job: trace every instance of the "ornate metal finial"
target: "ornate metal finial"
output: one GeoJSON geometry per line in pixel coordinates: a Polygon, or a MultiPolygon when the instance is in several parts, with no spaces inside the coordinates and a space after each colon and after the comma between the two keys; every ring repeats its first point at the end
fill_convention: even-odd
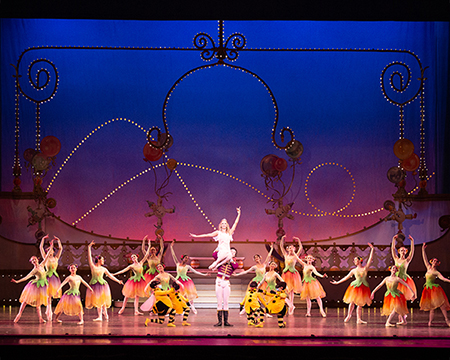
{"type": "Polygon", "coordinates": [[[224,43],[224,27],[223,20],[219,20],[219,32],[218,37],[219,43],[217,47],[212,37],[206,33],[200,33],[195,36],[193,40],[194,47],[201,51],[200,57],[205,61],[209,61],[215,58],[218,59],[219,63],[223,64],[224,60],[233,61],[237,60],[239,54],[238,52],[244,48],[246,44],[246,38],[241,34],[236,32],[236,33],[231,34],[224,43]]]}

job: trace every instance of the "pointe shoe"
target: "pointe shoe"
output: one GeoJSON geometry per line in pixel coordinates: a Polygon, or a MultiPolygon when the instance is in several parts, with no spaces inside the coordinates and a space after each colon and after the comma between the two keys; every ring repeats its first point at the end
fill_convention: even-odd
{"type": "Polygon", "coordinates": [[[84,323],[83,319],[82,321],[80,321],[76,324],[80,325],[83,325],[84,323]]]}
{"type": "Polygon", "coordinates": [[[95,322],[101,322],[103,320],[102,317],[98,317],[98,318],[92,320],[95,322]]]}
{"type": "Polygon", "coordinates": [[[360,319],[357,319],[357,324],[367,324],[367,322],[360,319]]]}
{"type": "Polygon", "coordinates": [[[349,322],[349,321],[351,317],[351,315],[348,315],[344,320],[345,323],[349,322]]]}
{"type": "Polygon", "coordinates": [[[395,327],[395,325],[390,323],[386,323],[385,326],[386,327],[395,327]]]}
{"type": "Polygon", "coordinates": [[[118,311],[118,315],[119,315],[123,314],[124,310],[124,308],[122,308],[118,311]]]}
{"type": "Polygon", "coordinates": [[[327,316],[325,312],[323,311],[321,311],[321,314],[323,318],[326,318],[327,316]]]}
{"type": "Polygon", "coordinates": [[[150,322],[150,319],[148,318],[147,317],[144,323],[145,326],[147,327],[150,322]]]}
{"type": "Polygon", "coordinates": [[[305,316],[306,317],[311,317],[311,314],[310,313],[306,313],[305,316]]]}

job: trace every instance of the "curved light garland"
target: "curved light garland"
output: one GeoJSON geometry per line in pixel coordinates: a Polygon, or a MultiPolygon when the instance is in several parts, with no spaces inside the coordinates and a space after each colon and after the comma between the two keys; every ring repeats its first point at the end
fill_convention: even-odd
{"type": "Polygon", "coordinates": [[[308,202],[313,208],[319,212],[324,215],[334,215],[348,208],[353,201],[356,191],[356,183],[354,178],[351,172],[344,166],[334,162],[332,163],[323,163],[313,168],[308,175],[305,182],[305,195],[308,202]],[[325,166],[336,166],[341,168],[345,170],[349,175],[351,179],[353,188],[351,199],[347,203],[346,205],[336,211],[331,212],[327,212],[323,211],[318,208],[312,203],[308,194],[308,186],[310,178],[314,172],[320,168],[325,166]]]}
{"type": "Polygon", "coordinates": [[[134,121],[129,119],[123,118],[114,118],[116,119],[111,119],[98,126],[82,139],[74,148],[71,152],[66,158],[61,165],[54,175],[47,187],[46,191],[49,192],[49,191],[57,177],[70,159],[81,146],[93,135],[99,130],[106,126],[110,124],[118,121],[122,121],[130,123],[137,127],[145,133],[148,131],[134,121]]]}

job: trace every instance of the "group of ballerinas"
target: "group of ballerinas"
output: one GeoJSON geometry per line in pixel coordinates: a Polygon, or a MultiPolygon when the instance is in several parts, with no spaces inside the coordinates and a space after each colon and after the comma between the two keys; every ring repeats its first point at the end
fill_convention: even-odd
{"type": "MultiPolygon", "coordinates": [[[[88,260],[92,276],[89,284],[76,274],[77,266],[73,264],[69,266],[70,275],[61,283],[56,271],[63,247],[57,237],[50,241],[50,246],[44,251],[45,235],[41,240],[40,249],[43,259],[41,263],[35,255],[29,260],[33,265],[32,271],[20,280],[12,279],[12,282],[19,283],[34,277],[25,287],[20,298],[21,306],[13,322],[18,322],[27,304],[36,307],[39,321],[45,322],[41,312],[41,306],[46,306],[47,321],[52,321],[52,299],[60,298],[55,310],[56,320],[60,322],[61,313],[80,318],[79,324],[83,324],[83,308],[81,302],[79,289],[81,284],[87,287],[85,308],[97,308],[98,314],[94,321],[108,320],[107,310],[111,305],[111,292],[108,284],[104,279],[104,275],[122,285],[123,303],[118,315],[124,312],[128,299],[134,299],[134,315],[143,315],[139,308],[139,297],[149,297],[140,309],[158,313],[157,306],[156,286],[163,291],[167,291],[171,288],[170,281],[177,284],[192,311],[197,314],[193,301],[198,297],[193,280],[187,275],[188,270],[205,277],[209,274],[197,271],[189,265],[189,256],[183,255],[179,262],[174,251],[174,241],[170,246],[177,273],[176,277],[164,271],[164,265],[161,261],[164,247],[164,239],[159,235],[160,245],[159,254],[146,235],[141,243],[144,256],[140,261],[137,254],[131,255],[131,264],[112,275],[104,266],[104,258],[100,256],[92,257],[92,241],[88,246],[88,260]],[[133,275],[124,283],[115,276],[130,271],[133,275]],[[62,289],[68,283],[69,289],[62,295],[62,289]],[[58,252],[54,251],[54,241],[58,242],[58,252]],[[144,273],[144,263],[148,262],[148,270],[144,273]]],[[[411,249],[409,256],[406,247],[401,247],[395,253],[396,235],[392,241],[391,251],[395,264],[390,267],[390,274],[371,292],[367,280],[367,276],[373,257],[374,248],[372,244],[368,244],[371,249],[367,263],[363,265],[363,257],[354,257],[355,268],[339,281],[331,281],[331,284],[338,285],[353,277],[356,278],[348,287],[342,300],[349,305],[345,323],[350,320],[356,306],[357,325],[366,323],[361,317],[363,305],[370,306],[375,294],[384,284],[387,288],[381,314],[387,317],[386,326],[396,326],[390,322],[398,314],[398,325],[405,324],[408,312],[406,301],[417,299],[417,291],[414,282],[406,272],[414,253],[414,240],[410,235],[411,249]]],[[[300,298],[307,303],[306,316],[311,316],[311,302],[314,298],[318,303],[320,314],[326,317],[322,301],[326,294],[320,282],[314,277],[327,278],[327,274],[320,274],[314,266],[315,257],[308,255],[302,259],[303,246],[299,238],[294,237],[299,246],[297,252],[294,245],[285,246],[285,235],[280,244],[285,266],[281,276],[276,270],[278,266],[276,262],[270,260],[273,249],[273,243],[265,262],[259,254],[254,256],[255,264],[247,270],[232,276],[241,276],[253,271],[256,275],[251,281],[256,283],[258,289],[265,288],[266,294],[278,292],[277,281],[284,284],[286,296],[283,302],[289,309],[289,315],[294,313],[294,294],[300,294],[300,298]],[[303,267],[303,280],[296,268],[297,262],[303,267]]],[[[433,321],[435,309],[440,308],[444,316],[446,323],[450,326],[447,312],[450,308],[448,299],[440,285],[436,283],[436,278],[450,283],[437,269],[439,261],[435,258],[428,261],[425,250],[426,244],[422,245],[422,255],[427,271],[425,275],[426,280],[420,301],[420,310],[429,311],[429,327],[433,321]]],[[[197,238],[211,236],[218,242],[217,259],[208,268],[215,269],[233,258],[228,250],[241,213],[241,209],[237,207],[237,217],[231,229],[224,218],[221,223],[218,230],[210,234],[190,235],[197,238]]]]}
{"type": "Polygon", "coordinates": [[[61,256],[63,248],[60,240],[55,236],[48,248],[44,250],[44,241],[50,237],[46,235],[41,239],[40,250],[43,259],[40,263],[36,255],[30,258],[33,268],[26,276],[18,280],[12,279],[13,283],[20,283],[31,279],[23,290],[19,300],[21,304],[19,311],[14,320],[16,324],[21,317],[26,306],[29,305],[36,308],[39,322],[53,321],[52,299],[60,299],[54,311],[55,321],[62,322],[60,318],[61,314],[80,317],[78,324],[84,324],[83,316],[84,312],[80,296],[80,285],[83,284],[87,289],[85,303],[87,309],[97,308],[98,314],[94,321],[109,320],[107,309],[111,307],[112,301],[110,288],[105,276],[123,286],[122,291],[124,297],[123,304],[118,314],[122,314],[125,310],[128,299],[134,299],[134,315],[143,315],[139,310],[139,297],[149,297],[148,301],[144,304],[150,312],[155,301],[154,291],[150,287],[150,282],[156,278],[160,284],[162,289],[166,290],[170,288],[170,281],[177,283],[182,289],[183,295],[187,297],[191,310],[197,314],[193,301],[198,297],[195,286],[191,278],[187,274],[188,270],[203,276],[209,275],[200,272],[191,267],[189,256],[183,255],[179,262],[173,249],[174,241],[171,245],[171,252],[177,267],[177,276],[175,277],[164,271],[164,265],[161,261],[164,247],[164,240],[159,235],[160,243],[160,251],[151,245],[151,241],[145,236],[142,243],[143,258],[139,260],[138,255],[132,253],[130,257],[132,264],[113,274],[104,265],[104,257],[100,255],[92,257],[93,240],[88,246],[88,261],[91,272],[91,279],[88,284],[81,276],[77,275],[77,264],[71,264],[68,268],[70,274],[62,283],[57,272],[58,262],[61,256]],[[132,276],[124,283],[115,276],[129,271],[133,272],[132,276]],[[41,306],[46,306],[46,321],[42,315],[41,306]],[[62,289],[65,285],[69,285],[69,289],[62,294],[62,289]],[[58,244],[58,252],[54,251],[55,240],[58,244]],[[144,265],[147,260],[148,269],[144,274],[144,265]]]}

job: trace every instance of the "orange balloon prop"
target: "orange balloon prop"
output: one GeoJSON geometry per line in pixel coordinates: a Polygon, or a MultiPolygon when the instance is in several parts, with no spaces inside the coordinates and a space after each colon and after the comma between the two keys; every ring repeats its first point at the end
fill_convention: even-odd
{"type": "Polygon", "coordinates": [[[402,161],[401,166],[407,171],[414,171],[418,168],[420,164],[420,160],[417,154],[413,153],[411,156],[406,159],[402,161]]]}
{"type": "Polygon", "coordinates": [[[398,159],[403,160],[407,159],[413,154],[414,150],[414,146],[412,142],[410,140],[406,139],[400,139],[395,142],[393,150],[394,150],[394,154],[396,155],[398,159]]]}
{"type": "Polygon", "coordinates": [[[143,152],[146,159],[150,161],[156,161],[160,159],[162,157],[163,151],[160,149],[155,148],[146,143],[143,149],[143,152]]]}
{"type": "Polygon", "coordinates": [[[170,170],[174,170],[177,166],[177,161],[173,159],[168,159],[166,164],[168,169],[170,170]]]}

